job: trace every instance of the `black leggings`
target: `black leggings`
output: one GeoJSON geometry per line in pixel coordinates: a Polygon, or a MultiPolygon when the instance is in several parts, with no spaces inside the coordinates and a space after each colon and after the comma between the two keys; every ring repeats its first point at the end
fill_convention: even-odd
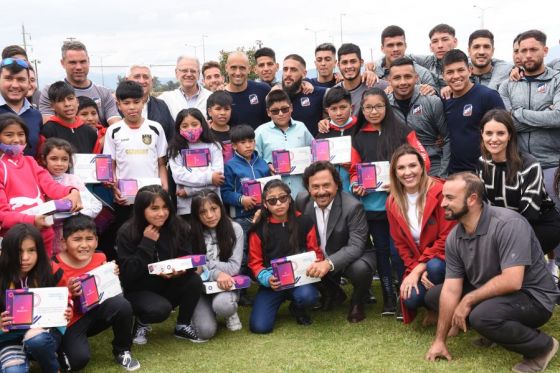
{"type": "Polygon", "coordinates": [[[157,277],[148,290],[125,291],[125,296],[130,302],[135,314],[142,323],[157,323],[165,321],[169,316],[173,308],[179,306],[179,310],[177,318],[177,324],[190,324],[193,313],[202,292],[202,282],[199,276],[193,271],[189,271],[185,275],[167,280],[157,277]]]}
{"type": "Polygon", "coordinates": [[[539,220],[531,223],[532,227],[544,253],[547,253],[553,250],[560,242],[560,215],[555,208],[552,208],[547,211],[542,213],[539,220]]]}

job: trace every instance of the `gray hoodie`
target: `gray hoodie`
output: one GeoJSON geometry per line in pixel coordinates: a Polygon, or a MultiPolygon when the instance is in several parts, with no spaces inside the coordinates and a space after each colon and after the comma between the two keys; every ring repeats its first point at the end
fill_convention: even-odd
{"type": "Polygon", "coordinates": [[[524,78],[518,81],[507,80],[501,84],[499,91],[507,110],[511,111],[518,134],[519,150],[530,153],[540,162],[543,169],[557,167],[560,150],[560,71],[553,70],[547,67],[544,73],[530,81],[524,78]]]}
{"type": "Polygon", "coordinates": [[[429,175],[442,177],[446,176],[450,157],[450,145],[446,121],[443,108],[443,104],[439,97],[433,95],[429,96],[420,94],[418,85],[416,86],[410,102],[410,110],[406,119],[392,93],[388,97],[389,101],[394,109],[397,116],[407,123],[409,127],[415,131],[418,139],[427,151],[431,164],[429,175]],[[443,140],[443,148],[437,145],[436,142],[440,136],[443,140]]]}
{"type": "Polygon", "coordinates": [[[501,83],[508,79],[513,65],[502,60],[494,59],[491,61],[492,66],[492,70],[486,74],[478,75],[471,74],[471,82],[476,83],[486,86],[491,89],[498,90],[501,83]]]}
{"type": "Polygon", "coordinates": [[[236,238],[236,242],[232,251],[232,254],[227,262],[220,261],[219,256],[219,251],[216,238],[216,231],[212,229],[204,231],[204,237],[206,245],[206,253],[207,261],[206,266],[209,272],[208,281],[216,281],[218,277],[219,273],[223,272],[231,276],[239,274],[243,254],[244,244],[244,234],[241,226],[237,223],[232,221],[232,223],[236,238]]]}
{"type": "Polygon", "coordinates": [[[439,92],[442,88],[447,86],[446,82],[443,78],[443,72],[442,61],[437,59],[434,55],[411,55],[407,57],[412,58],[415,62],[423,67],[429,71],[433,76],[436,83],[436,88],[439,92]]]}
{"type": "MultiPolygon", "coordinates": [[[[438,87],[436,83],[432,74],[425,68],[421,66],[415,62],[413,67],[418,75],[418,84],[426,84],[431,86],[438,90],[438,87]]],[[[385,58],[382,58],[376,62],[375,72],[378,77],[382,79],[388,80],[390,69],[386,67],[385,62],[385,58]]]]}

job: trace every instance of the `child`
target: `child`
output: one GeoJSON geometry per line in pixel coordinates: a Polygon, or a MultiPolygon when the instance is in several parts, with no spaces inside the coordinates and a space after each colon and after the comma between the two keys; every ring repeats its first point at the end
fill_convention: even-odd
{"type": "MultiPolygon", "coordinates": [[[[324,98],[324,105],[330,118],[323,120],[327,122],[329,131],[326,133],[318,132],[316,138],[321,139],[342,136],[350,136],[354,127],[357,122],[357,118],[352,115],[352,109],[351,94],[347,90],[340,86],[335,86],[327,91],[324,98]]],[[[341,177],[343,190],[349,193],[350,189],[350,178],[349,173],[350,164],[343,165],[334,165],[341,177]]]]}
{"type": "MultiPolygon", "coordinates": [[[[194,252],[198,254],[206,254],[207,263],[201,275],[202,281],[217,281],[218,287],[224,290],[229,290],[234,283],[232,276],[239,274],[243,252],[243,231],[240,225],[230,220],[228,216],[218,194],[209,190],[203,190],[193,198],[192,205],[191,228],[191,240],[194,252]]],[[[215,335],[217,328],[217,317],[225,318],[227,328],[232,331],[240,330],[242,325],[237,312],[237,291],[225,291],[212,295],[201,295],[192,318],[192,323],[200,338],[207,340],[215,335]]]]}
{"type": "Polygon", "coordinates": [[[84,124],[81,118],[77,117],[78,107],[78,102],[75,93],[74,88],[65,82],[59,81],[52,84],[48,90],[48,96],[55,114],[41,127],[41,135],[46,139],[53,137],[65,139],[73,145],[78,153],[92,153],[97,140],[97,133],[89,126],[84,124]]]}
{"type": "MultiPolygon", "coordinates": [[[[269,165],[272,171],[272,151],[306,146],[310,146],[313,137],[303,122],[292,120],[291,116],[293,109],[289,96],[283,90],[272,90],[268,95],[266,99],[267,112],[272,121],[260,125],[255,131],[256,145],[258,152],[269,165]]],[[[302,179],[301,175],[289,175],[282,176],[282,180],[288,185],[291,190],[294,199],[303,188],[302,179]]]]}
{"type": "MultiPolygon", "coordinates": [[[[30,224],[15,224],[6,234],[1,244],[0,265],[0,308],[1,312],[0,351],[0,371],[5,372],[27,372],[29,367],[28,356],[37,361],[42,372],[58,372],[60,368],[57,356],[57,351],[65,328],[33,328],[26,330],[16,330],[8,331],[7,326],[11,325],[12,317],[5,309],[5,295],[7,289],[50,287],[56,286],[52,271],[39,230],[30,224]]],[[[66,309],[65,316],[68,321],[72,316],[72,310],[70,306],[66,309]]]]}
{"type": "Polygon", "coordinates": [[[92,218],[79,214],[65,220],[63,227],[63,243],[65,250],[53,258],[53,272],[58,281],[57,286],[67,286],[74,299],[74,312],[62,341],[62,349],[70,369],[76,371],[85,368],[91,357],[88,338],[100,333],[109,327],[112,327],[114,336],[113,343],[113,354],[117,363],[121,365],[128,371],[133,371],[140,368],[140,363],[130,353],[132,338],[133,314],[131,304],[121,295],[117,295],[106,300],[93,309],[83,314],[78,306],[80,301],[79,297],[82,291],[80,283],[76,278],[106,263],[106,258],[104,254],[95,252],[97,245],[96,227],[92,218]]]}
{"type": "Polygon", "coordinates": [[[178,338],[187,339],[193,342],[206,342],[199,338],[190,321],[202,291],[202,281],[194,269],[159,275],[149,275],[148,264],[191,254],[189,225],[177,216],[169,195],[161,186],[153,185],[140,188],[135,200],[133,217],[122,226],[117,234],[118,259],[120,270],[120,277],[125,296],[131,303],[136,317],[133,342],[137,344],[147,344],[148,324],[162,322],[168,318],[173,308],[179,306],[174,334],[178,338]]]}
{"type": "Polygon", "coordinates": [[[249,239],[249,266],[260,285],[254,301],[250,321],[250,330],[254,333],[268,333],[272,331],[278,310],[284,300],[291,299],[290,311],[295,317],[299,325],[310,325],[312,321],[306,309],[316,303],[318,296],[318,290],[311,284],[304,285],[286,290],[277,290],[281,283],[273,274],[270,264],[271,260],[282,257],[307,251],[316,251],[317,260],[323,260],[323,254],[317,241],[316,229],[311,219],[303,215],[297,214],[290,193],[290,188],[284,183],[279,180],[271,180],[265,186],[263,192],[263,205],[260,218],[250,234],[249,239]]]}
{"type": "Polygon", "coordinates": [[[79,190],[74,187],[61,185],[55,182],[46,170],[38,165],[34,158],[23,155],[23,150],[26,146],[28,131],[27,127],[20,117],[14,114],[0,114],[0,223],[1,227],[0,236],[4,236],[7,230],[18,223],[27,223],[35,225],[41,232],[48,258],[52,255],[53,247],[54,230],[46,220],[46,215],[27,215],[21,212],[45,202],[44,196],[54,199],[69,199],[72,203],[72,212],[79,211],[82,207],[79,190]]]}
{"type": "Polygon", "coordinates": [[[231,117],[232,103],[232,96],[226,91],[215,91],[208,97],[207,104],[208,117],[210,118],[209,125],[212,133],[216,139],[222,143],[230,140],[230,129],[229,122],[231,117]]]}
{"type": "MultiPolygon", "coordinates": [[[[57,138],[50,138],[42,145],[41,152],[41,163],[49,172],[55,181],[62,185],[75,187],[80,191],[83,207],[81,213],[94,219],[101,210],[102,206],[101,202],[88,190],[80,179],[75,175],[67,173],[72,164],[72,159],[73,153],[72,146],[65,140],[57,138]]],[[[55,232],[55,236],[53,248],[53,255],[57,255],[61,251],[62,245],[62,220],[56,221],[54,227],[55,232]]],[[[55,217],[64,218],[70,216],[66,213],[61,214],[55,214],[55,217]]]]}
{"type": "Polygon", "coordinates": [[[223,159],[221,147],[215,140],[201,111],[195,108],[181,110],[177,116],[174,134],[169,146],[168,155],[171,172],[177,185],[177,213],[187,219],[191,211],[191,201],[193,196],[201,190],[207,188],[219,193],[219,188],[224,182],[223,167],[223,159]],[[197,167],[186,167],[181,150],[186,149],[205,149],[209,150],[210,158],[207,166],[197,167]]]}
{"type": "Polygon", "coordinates": [[[84,96],[80,96],[78,99],[79,106],[77,115],[81,118],[84,123],[89,126],[96,131],[97,135],[97,140],[95,144],[92,152],[95,154],[100,154],[103,150],[104,138],[107,128],[100,124],[98,107],[94,100],[88,97],[84,96]]]}
{"type": "Polygon", "coordinates": [[[388,194],[387,189],[389,185],[384,185],[374,192],[368,193],[362,186],[357,184],[358,178],[356,168],[357,164],[366,162],[389,161],[393,153],[398,147],[407,142],[421,153],[425,162],[426,167],[429,171],[429,160],[425,150],[417,139],[414,131],[394,115],[393,110],[384,91],[378,88],[370,88],[364,92],[361,103],[361,110],[352,137],[352,152],[350,174],[352,192],[363,201],[370,232],[376,249],[377,267],[382,286],[383,302],[382,315],[394,315],[396,311],[396,301],[392,278],[391,256],[399,280],[403,278],[404,268],[401,260],[390,241],[389,225],[385,206],[388,194]]]}

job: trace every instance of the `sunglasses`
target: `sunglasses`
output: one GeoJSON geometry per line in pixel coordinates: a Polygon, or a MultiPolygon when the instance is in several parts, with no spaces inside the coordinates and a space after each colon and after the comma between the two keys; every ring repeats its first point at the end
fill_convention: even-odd
{"type": "Polygon", "coordinates": [[[267,204],[274,206],[279,202],[282,204],[287,202],[290,196],[286,194],[279,197],[272,197],[268,199],[266,199],[267,204]]]}
{"type": "Polygon", "coordinates": [[[23,68],[28,69],[29,69],[29,65],[27,61],[19,59],[10,58],[6,58],[2,60],[0,64],[0,67],[10,66],[11,65],[16,64],[23,68]]]}
{"type": "Polygon", "coordinates": [[[284,107],[276,109],[269,109],[269,112],[274,115],[278,115],[281,111],[284,114],[288,113],[291,108],[290,106],[286,106],[288,107],[284,107]]]}

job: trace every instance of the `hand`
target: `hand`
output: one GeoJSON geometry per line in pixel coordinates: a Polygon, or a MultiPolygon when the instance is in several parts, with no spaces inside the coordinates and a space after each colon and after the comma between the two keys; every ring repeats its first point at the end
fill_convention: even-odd
{"type": "Polygon", "coordinates": [[[451,362],[452,358],[450,354],[447,349],[445,342],[442,342],[435,340],[428,351],[425,356],[425,359],[429,361],[435,362],[438,358],[444,358],[451,362]]]}
{"type": "Polygon", "coordinates": [[[440,94],[441,98],[446,100],[452,98],[452,92],[450,87],[448,86],[441,88],[440,94]]]}
{"type": "Polygon", "coordinates": [[[444,143],[444,139],[440,136],[438,136],[435,142],[435,145],[439,147],[439,148],[443,148],[444,143]]]}
{"type": "Polygon", "coordinates": [[[463,297],[463,298],[459,304],[456,308],[452,320],[452,326],[454,326],[466,333],[467,331],[467,319],[470,313],[472,308],[468,302],[467,297],[463,297]]]}
{"type": "Polygon", "coordinates": [[[118,205],[122,205],[123,206],[128,204],[128,203],[127,199],[121,196],[121,193],[117,186],[116,182],[114,185],[113,183],[113,188],[114,200],[118,205]]]}
{"type": "Polygon", "coordinates": [[[233,287],[234,283],[233,277],[229,275],[224,272],[220,272],[216,280],[218,287],[223,290],[229,290],[233,287]]]}
{"type": "Polygon", "coordinates": [[[179,271],[173,270],[173,272],[172,273],[164,274],[160,274],[160,276],[167,280],[178,277],[182,276],[186,271],[187,270],[183,270],[179,271]]]}
{"type": "Polygon", "coordinates": [[[271,289],[275,290],[279,288],[281,285],[280,281],[274,276],[271,276],[269,279],[269,284],[271,288],[271,289]]]}
{"type": "Polygon", "coordinates": [[[323,119],[318,122],[318,131],[321,133],[328,133],[330,130],[330,126],[329,119],[323,119]]]}
{"type": "MultiPolygon", "coordinates": [[[[115,264],[114,270],[114,274],[117,276],[121,275],[120,274],[120,270],[119,266],[115,264]]],[[[111,262],[116,263],[114,260],[111,262]]]]}
{"type": "Polygon", "coordinates": [[[216,186],[220,186],[224,183],[225,179],[225,178],[222,172],[213,172],[212,177],[212,184],[216,186]]]}
{"type": "Polygon", "coordinates": [[[421,84],[420,87],[420,94],[426,96],[434,95],[436,92],[435,88],[427,84],[421,84]]]}
{"type": "Polygon", "coordinates": [[[5,311],[0,314],[1,324],[0,322],[1,329],[3,333],[7,333],[9,332],[8,328],[12,323],[13,318],[8,311],[5,311]]]}
{"type": "Polygon", "coordinates": [[[365,65],[365,71],[371,71],[371,72],[375,71],[376,65],[374,62],[367,62],[365,65]]]}
{"type": "Polygon", "coordinates": [[[418,286],[419,276],[420,275],[413,271],[410,274],[405,277],[401,284],[400,291],[400,295],[403,300],[406,300],[410,298],[412,294],[412,290],[414,289],[416,290],[416,294],[419,294],[419,290],[418,286]]]}
{"type": "Polygon", "coordinates": [[[328,261],[327,260],[323,260],[321,261],[317,261],[313,263],[308,267],[306,272],[307,276],[315,278],[321,278],[325,276],[330,270],[330,265],[328,261]]]}
{"type": "Polygon", "coordinates": [[[73,189],[64,199],[69,199],[72,203],[72,207],[71,212],[76,212],[82,209],[83,207],[79,191],[77,189],[73,189]]]}
{"type": "Polygon", "coordinates": [[[247,196],[242,196],[241,199],[241,203],[243,207],[246,211],[251,210],[256,207],[256,202],[255,198],[247,196]]]}
{"type": "Polygon", "coordinates": [[[77,297],[81,295],[82,294],[82,290],[81,283],[77,278],[71,277],[73,278],[69,278],[68,284],[68,288],[70,292],[72,297],[77,297]]]}
{"type": "Polygon", "coordinates": [[[154,241],[158,241],[160,235],[159,233],[159,229],[154,226],[150,224],[145,228],[143,233],[144,237],[145,237],[154,241]]]}
{"type": "MultiPolygon", "coordinates": [[[[378,80],[378,78],[374,71],[366,68],[366,69],[362,75],[362,83],[365,83],[368,88],[370,88],[376,84],[378,80]]],[[[375,66],[374,64],[373,67],[375,66]]]]}
{"type": "Polygon", "coordinates": [[[65,319],[68,321],[70,321],[72,318],[73,314],[73,310],[71,306],[68,306],[65,311],[64,314],[65,319]]]}
{"type": "Polygon", "coordinates": [[[389,190],[390,188],[390,184],[383,184],[381,187],[382,189],[389,190]]]}
{"type": "Polygon", "coordinates": [[[421,280],[420,280],[423,286],[427,289],[429,289],[433,287],[434,285],[428,278],[428,272],[426,271],[422,273],[421,280]]]}
{"type": "Polygon", "coordinates": [[[276,170],[274,168],[272,163],[268,163],[269,169],[271,173],[271,175],[275,175],[276,174],[276,170]]]}
{"type": "Polygon", "coordinates": [[[37,215],[35,216],[34,225],[39,229],[41,229],[50,227],[50,224],[47,223],[45,215],[37,215]]]}
{"type": "Polygon", "coordinates": [[[256,211],[254,215],[252,220],[252,224],[255,224],[259,222],[262,212],[261,209],[260,209],[256,211]]]}
{"type": "Polygon", "coordinates": [[[509,79],[512,81],[518,81],[522,78],[523,74],[523,70],[516,66],[512,68],[512,69],[510,72],[509,79]]]}
{"type": "Polygon", "coordinates": [[[366,191],[364,187],[361,185],[354,185],[352,188],[353,194],[355,194],[357,196],[362,197],[366,195],[366,191]]]}
{"type": "Polygon", "coordinates": [[[176,194],[177,196],[183,198],[187,198],[188,195],[186,191],[183,187],[179,187],[178,189],[177,187],[176,194]]]}
{"type": "Polygon", "coordinates": [[[344,80],[344,76],[343,78],[342,74],[336,72],[332,74],[334,78],[336,83],[338,83],[344,80]]]}
{"type": "Polygon", "coordinates": [[[314,89],[314,87],[310,82],[303,80],[301,86],[302,93],[306,95],[313,93],[314,89]]]}
{"type": "Polygon", "coordinates": [[[390,85],[386,87],[384,91],[388,96],[390,94],[393,93],[393,87],[390,85]]]}

